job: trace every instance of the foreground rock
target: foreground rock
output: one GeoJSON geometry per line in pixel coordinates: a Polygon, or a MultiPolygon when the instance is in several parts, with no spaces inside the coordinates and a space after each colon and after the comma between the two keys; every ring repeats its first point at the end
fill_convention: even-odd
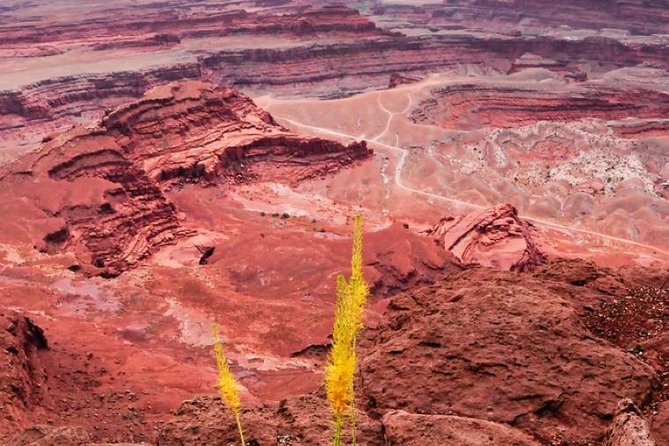
{"type": "Polygon", "coordinates": [[[412,414],[402,411],[391,411],[384,415],[382,419],[387,445],[393,446],[410,445],[445,444],[452,446],[487,446],[494,445],[517,446],[540,446],[534,439],[519,431],[500,424],[479,420],[454,416],[438,415],[424,415],[412,414]]]}
{"type": "Polygon", "coordinates": [[[368,409],[380,415],[391,409],[401,409],[422,414],[452,414],[503,423],[519,428],[546,443],[558,438],[566,444],[596,440],[603,435],[620,399],[629,398],[637,404],[651,400],[657,381],[654,371],[635,357],[595,337],[583,327],[573,306],[577,290],[524,276],[479,268],[454,275],[446,281],[410,294],[401,295],[391,300],[386,313],[387,323],[369,332],[362,344],[363,356],[361,372],[368,409]]]}
{"type": "Polygon", "coordinates": [[[539,249],[535,240],[537,234],[533,226],[519,217],[516,209],[508,204],[482,210],[476,211],[456,217],[451,217],[443,219],[430,231],[430,235],[436,239],[443,248],[450,252],[465,264],[473,264],[492,267],[504,270],[517,270],[521,271],[533,268],[546,262],[546,255],[539,249]]]}
{"type": "Polygon", "coordinates": [[[630,401],[626,399],[619,403],[618,410],[613,422],[606,435],[604,446],[655,446],[655,443],[651,437],[647,423],[643,420],[637,407],[630,401]]]}
{"type": "Polygon", "coordinates": [[[41,387],[47,381],[47,374],[40,362],[40,353],[48,348],[48,343],[41,329],[33,323],[30,319],[19,313],[0,310],[0,436],[5,433],[3,427],[23,423],[33,408],[40,402],[42,395],[41,387]]]}
{"type": "MultiPolygon", "coordinates": [[[[315,395],[306,395],[301,397],[288,399],[277,403],[270,403],[245,410],[242,415],[244,421],[245,435],[249,445],[254,444],[261,446],[280,445],[326,445],[332,442],[332,424],[328,404],[322,397],[315,395]]],[[[177,412],[174,420],[164,424],[160,430],[157,442],[162,446],[207,446],[215,444],[237,444],[238,436],[234,419],[218,398],[207,398],[185,402],[177,412]]],[[[358,444],[362,446],[384,446],[380,423],[359,412],[357,420],[358,444]]],[[[350,439],[346,437],[345,444],[350,443],[350,439]]]]}
{"type": "Polygon", "coordinates": [[[195,80],[155,88],[138,101],[109,113],[93,126],[79,127],[46,141],[38,150],[23,157],[0,173],[0,184],[6,192],[0,200],[0,213],[13,217],[0,229],[11,238],[25,238],[47,253],[71,247],[83,265],[92,265],[93,272],[114,276],[136,265],[162,246],[172,243],[186,234],[178,221],[176,206],[163,194],[166,189],[188,183],[235,183],[253,180],[267,180],[292,183],[333,172],[371,153],[364,143],[354,143],[347,147],[332,141],[297,136],[277,124],[270,115],[257,107],[250,99],[231,88],[219,88],[195,80]],[[18,202],[13,198],[21,195],[24,199],[18,202]]]}

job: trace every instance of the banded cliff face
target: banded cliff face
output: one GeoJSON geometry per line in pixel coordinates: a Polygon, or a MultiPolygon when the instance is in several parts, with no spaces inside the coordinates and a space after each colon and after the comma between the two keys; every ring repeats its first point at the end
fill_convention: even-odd
{"type": "Polygon", "coordinates": [[[549,3],[539,0],[508,0],[503,2],[494,0],[437,0],[423,5],[400,4],[378,1],[372,9],[372,14],[406,21],[408,17],[414,25],[429,26],[434,28],[460,26],[482,26],[503,31],[527,29],[563,28],[567,26],[577,29],[600,29],[613,28],[629,30],[636,34],[666,33],[667,29],[668,17],[665,3],[660,0],[591,0],[585,1],[571,0],[549,3]]]}
{"type": "MultiPolygon", "coordinates": [[[[0,18],[1,56],[10,61],[0,77],[0,164],[37,145],[44,134],[62,131],[85,120],[99,118],[106,109],[140,97],[145,91],[164,82],[185,79],[201,79],[257,92],[289,96],[335,97],[387,86],[392,76],[419,78],[432,72],[462,71],[476,65],[483,71],[506,73],[533,67],[546,68],[576,80],[585,80],[591,72],[642,64],[669,68],[669,49],[662,38],[648,33],[666,33],[666,7],[654,2],[631,1],[600,8],[593,2],[567,2],[563,10],[537,2],[491,2],[483,0],[416,6],[376,4],[364,14],[345,6],[323,6],[323,2],[284,1],[278,2],[250,2],[244,10],[235,2],[221,2],[203,9],[191,0],[181,0],[86,11],[86,19],[74,24],[72,16],[39,16],[28,26],[19,21],[0,18]],[[44,78],[47,68],[62,61],[64,75],[44,78]],[[578,32],[556,26],[557,22],[582,29],[578,32]],[[105,62],[110,73],[101,73],[96,63],[105,62]],[[605,31],[617,27],[631,32],[605,31]],[[535,59],[522,58],[530,53],[535,59]]],[[[588,107],[589,103],[577,103],[574,107],[588,107]]]]}
{"type": "MultiPolygon", "coordinates": [[[[455,35],[430,37],[384,36],[377,33],[350,41],[320,43],[310,40],[283,48],[255,48],[220,51],[206,54],[193,61],[144,70],[91,75],[74,75],[46,80],[23,86],[20,90],[0,91],[0,131],[31,125],[36,121],[76,115],[82,111],[94,111],[113,103],[114,99],[136,98],[152,87],[166,81],[185,79],[205,78],[220,83],[259,89],[269,88],[288,95],[333,96],[386,86],[392,74],[420,75],[468,64],[475,65],[484,60],[492,68],[513,72],[520,68],[516,60],[528,53],[564,62],[550,64],[549,69],[557,66],[560,71],[581,73],[578,64],[596,62],[616,67],[646,63],[661,67],[669,66],[669,49],[664,45],[649,43],[625,43],[603,37],[590,37],[578,40],[564,40],[552,37],[512,38],[507,36],[483,37],[472,35],[455,35]],[[345,79],[334,90],[330,82],[345,79]]],[[[296,26],[313,29],[309,21],[298,21],[296,26]]],[[[315,30],[314,39],[321,35],[315,30]]]]}
{"type": "Polygon", "coordinates": [[[333,32],[359,34],[377,34],[378,30],[373,22],[362,16],[355,10],[341,5],[327,5],[317,8],[292,8],[284,10],[267,5],[271,8],[240,9],[238,5],[221,3],[209,5],[205,10],[198,6],[197,2],[183,1],[138,5],[135,9],[142,9],[142,16],[131,8],[93,11],[95,18],[83,21],[79,26],[73,27],[66,23],[50,22],[38,23],[30,27],[20,26],[5,27],[3,33],[6,37],[4,44],[40,44],[74,40],[90,45],[93,50],[127,46],[128,42],[142,42],[143,46],[167,46],[179,43],[182,38],[221,36],[236,34],[282,34],[301,35],[319,32],[333,32]],[[137,39],[138,35],[152,38],[137,39]]]}
{"type": "Polygon", "coordinates": [[[483,126],[490,127],[516,127],[528,125],[541,121],[551,121],[568,122],[584,119],[621,120],[628,117],[643,119],[663,117],[669,112],[669,96],[665,92],[651,89],[635,89],[631,87],[623,90],[596,83],[589,83],[561,91],[535,87],[475,84],[462,83],[435,90],[432,97],[424,102],[413,112],[412,119],[416,122],[436,124],[446,128],[473,129],[483,126]]]}
{"type": "Polygon", "coordinates": [[[164,189],[187,183],[230,184],[256,179],[296,183],[307,178],[332,172],[371,153],[363,142],[347,146],[316,138],[303,138],[291,133],[279,125],[248,98],[231,88],[219,89],[202,82],[171,83],[151,90],[142,99],[107,114],[98,123],[60,134],[9,166],[0,178],[0,182],[10,191],[4,197],[21,197],[21,202],[2,203],[6,212],[15,212],[28,231],[40,234],[41,240],[34,241],[39,248],[48,252],[72,248],[82,264],[92,264],[92,272],[113,276],[136,265],[161,247],[187,235],[178,220],[176,207],[163,193],[164,189]]]}

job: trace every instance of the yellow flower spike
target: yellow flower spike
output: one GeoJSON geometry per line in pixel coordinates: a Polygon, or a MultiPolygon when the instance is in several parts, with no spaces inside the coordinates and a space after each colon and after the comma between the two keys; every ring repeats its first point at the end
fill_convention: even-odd
{"type": "Polygon", "coordinates": [[[369,292],[369,288],[364,279],[362,268],[363,263],[362,248],[363,241],[361,216],[357,215],[354,222],[353,244],[351,258],[351,277],[349,282],[342,276],[337,276],[335,318],[333,326],[333,339],[332,346],[325,372],[325,384],[327,397],[332,409],[334,418],[334,446],[340,446],[343,433],[343,429],[346,418],[350,418],[351,423],[352,443],[356,445],[355,400],[354,380],[357,368],[356,343],[358,334],[363,327],[363,314],[369,292]]]}
{"type": "Polygon", "coordinates": [[[214,350],[218,372],[218,388],[221,399],[228,408],[233,412],[236,422],[242,446],[246,446],[244,438],[240,415],[241,409],[241,403],[236,380],[230,369],[224,352],[223,345],[220,339],[220,331],[217,324],[213,324],[212,329],[214,350]]]}

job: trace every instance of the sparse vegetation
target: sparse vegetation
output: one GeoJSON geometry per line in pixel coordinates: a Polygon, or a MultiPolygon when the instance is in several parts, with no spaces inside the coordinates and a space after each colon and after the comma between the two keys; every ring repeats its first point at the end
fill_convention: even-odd
{"type": "Polygon", "coordinates": [[[325,374],[325,382],[327,397],[332,409],[334,420],[333,446],[340,446],[346,421],[350,421],[352,444],[356,445],[355,398],[355,390],[354,383],[357,366],[356,346],[358,334],[363,326],[362,318],[369,291],[362,272],[362,220],[360,216],[355,217],[351,263],[351,276],[349,282],[341,275],[337,277],[335,318],[334,323],[332,348],[327,362],[325,374]]]}
{"type": "Polygon", "coordinates": [[[242,446],[246,446],[242,428],[240,415],[241,409],[241,403],[237,386],[236,380],[229,367],[220,338],[218,325],[214,324],[212,327],[212,331],[214,342],[214,350],[218,372],[218,388],[221,399],[226,406],[233,412],[242,446]]]}

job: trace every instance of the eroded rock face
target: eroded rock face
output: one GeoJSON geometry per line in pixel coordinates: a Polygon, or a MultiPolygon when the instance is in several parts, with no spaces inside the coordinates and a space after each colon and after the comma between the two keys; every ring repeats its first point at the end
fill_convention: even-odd
{"type": "Polygon", "coordinates": [[[297,136],[279,125],[247,97],[230,88],[219,88],[197,81],[170,84],[153,89],[140,100],[109,113],[94,125],[75,128],[46,142],[37,150],[21,158],[0,175],[0,182],[7,192],[0,207],[6,215],[16,215],[23,227],[18,229],[42,251],[53,252],[71,246],[83,265],[92,265],[93,271],[112,276],[136,265],[161,246],[172,243],[187,232],[179,224],[176,207],[162,192],[167,188],[188,183],[237,183],[256,179],[295,183],[307,178],[332,172],[371,153],[364,143],[354,143],[347,147],[327,140],[297,136]],[[17,196],[24,197],[19,203],[13,199],[17,196]]]}
{"type": "Polygon", "coordinates": [[[444,248],[464,263],[486,266],[504,270],[517,270],[521,271],[533,268],[546,262],[546,255],[539,249],[535,240],[537,234],[532,224],[522,220],[513,206],[507,204],[483,210],[470,212],[461,216],[442,219],[429,233],[444,248]]]}
{"type": "Polygon", "coordinates": [[[391,446],[441,444],[447,444],[451,446],[487,446],[494,445],[517,446],[539,446],[538,442],[520,431],[501,424],[468,418],[444,415],[429,415],[411,414],[400,410],[387,412],[382,418],[387,445],[391,446]]]}
{"type": "MultiPolygon", "coordinates": [[[[48,349],[48,342],[42,330],[27,317],[19,313],[3,311],[0,315],[0,406],[2,410],[0,414],[0,424],[6,423],[10,425],[21,422],[34,406],[40,402],[42,395],[41,386],[46,382],[47,376],[46,372],[40,363],[40,352],[48,349]]],[[[5,430],[0,428],[0,435],[5,430]]]]}
{"type": "Polygon", "coordinates": [[[440,284],[393,298],[386,312],[387,322],[366,334],[361,344],[363,393],[370,411],[381,414],[394,408],[416,413],[439,415],[451,414],[508,424],[524,431],[547,443],[558,437],[563,444],[598,440],[605,431],[620,399],[628,397],[638,404],[649,401],[658,382],[654,371],[631,354],[595,337],[584,328],[570,300],[572,293],[555,284],[509,273],[478,268],[453,275],[440,284]]]}

